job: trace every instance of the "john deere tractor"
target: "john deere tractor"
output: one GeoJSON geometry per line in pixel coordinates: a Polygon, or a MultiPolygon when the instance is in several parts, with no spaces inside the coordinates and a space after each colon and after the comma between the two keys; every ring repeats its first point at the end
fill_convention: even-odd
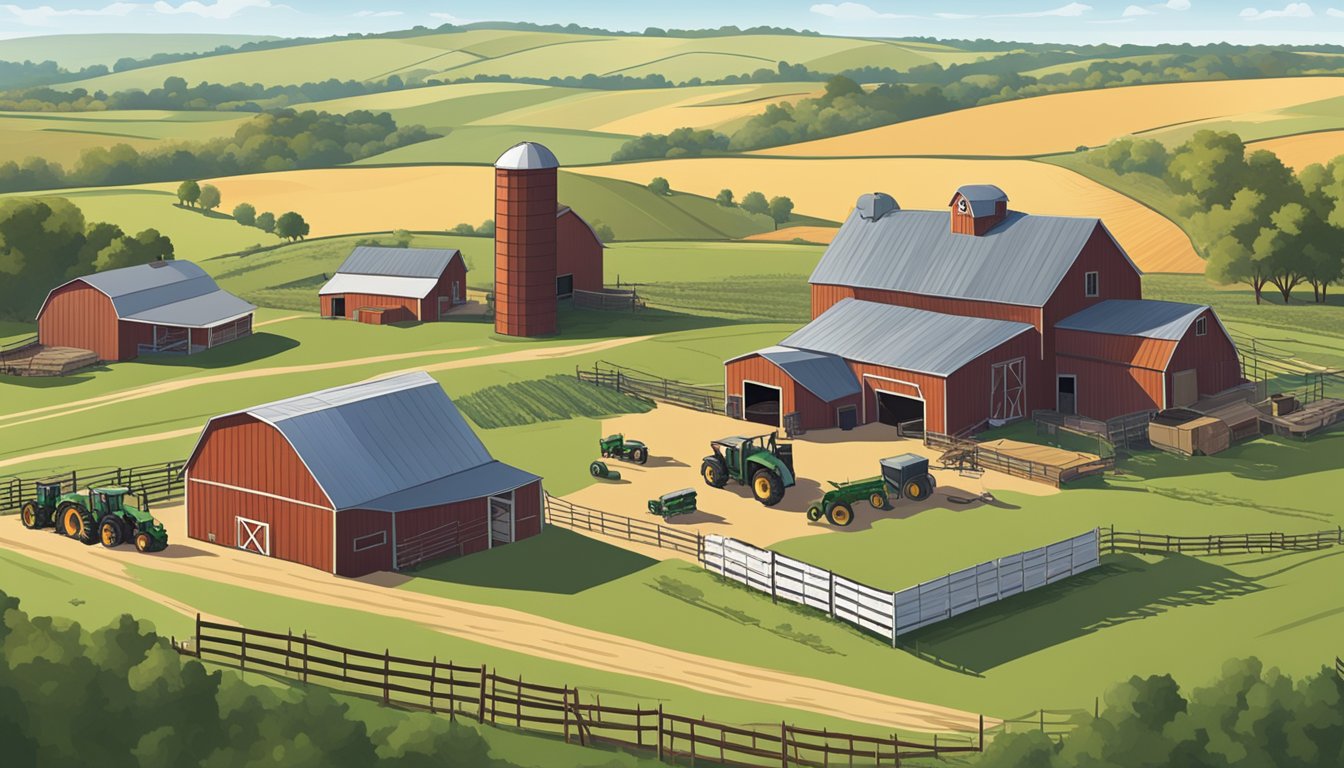
{"type": "Polygon", "coordinates": [[[795,485],[792,444],[778,442],[777,433],[753,437],[729,437],[710,442],[713,454],[704,458],[701,468],[702,477],[709,486],[722,489],[730,479],[751,488],[755,499],[765,506],[774,506],[781,501],[787,488],[795,485]]]}
{"type": "Polygon", "coordinates": [[[61,494],[59,485],[38,483],[35,498],[24,504],[21,513],[23,524],[30,529],[39,529],[54,524],[57,531],[88,545],[98,542],[110,548],[132,541],[139,552],[156,552],[166,548],[168,541],[166,530],[152,515],[142,496],[131,495],[126,488],[91,488],[85,493],[61,494]]]}

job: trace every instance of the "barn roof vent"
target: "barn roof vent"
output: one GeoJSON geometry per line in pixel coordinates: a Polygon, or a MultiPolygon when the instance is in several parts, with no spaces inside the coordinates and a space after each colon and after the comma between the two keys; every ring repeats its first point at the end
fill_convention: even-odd
{"type": "Polygon", "coordinates": [[[1008,197],[1004,191],[996,185],[988,184],[971,184],[959,187],[949,204],[957,203],[959,197],[964,200],[970,210],[972,216],[979,218],[996,215],[997,203],[1008,203],[1008,197]]]}
{"type": "Polygon", "coordinates": [[[893,197],[885,193],[877,192],[861,195],[857,202],[856,207],[863,220],[876,221],[892,211],[899,210],[899,206],[893,197]]]}

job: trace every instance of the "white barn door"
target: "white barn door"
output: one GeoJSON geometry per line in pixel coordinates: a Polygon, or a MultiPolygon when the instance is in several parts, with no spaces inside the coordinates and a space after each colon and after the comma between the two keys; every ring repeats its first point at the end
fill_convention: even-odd
{"type": "Polygon", "coordinates": [[[991,369],[991,389],[990,420],[1004,422],[1025,417],[1025,358],[1018,358],[1013,360],[994,364],[991,369]]]}
{"type": "Polygon", "coordinates": [[[235,540],[237,548],[265,556],[270,556],[270,542],[269,524],[238,516],[236,520],[236,536],[235,540]]]}

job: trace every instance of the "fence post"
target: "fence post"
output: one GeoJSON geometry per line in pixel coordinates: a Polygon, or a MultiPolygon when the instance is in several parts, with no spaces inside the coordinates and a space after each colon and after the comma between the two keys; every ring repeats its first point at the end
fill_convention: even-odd
{"type": "Polygon", "coordinates": [[[656,750],[657,758],[661,762],[664,758],[664,722],[663,705],[660,703],[657,710],[657,746],[656,750]]]}
{"type": "MultiPolygon", "coordinates": [[[[897,593],[892,591],[891,596],[891,644],[892,648],[897,648],[897,593]]],[[[857,611],[857,606],[855,610],[857,611]]]]}
{"type": "Polygon", "coordinates": [[[835,619],[835,576],[834,572],[828,570],[828,611],[830,618],[835,619]]]}
{"type": "Polygon", "coordinates": [[[482,663],[480,671],[479,690],[478,695],[479,699],[478,716],[478,722],[483,724],[486,710],[486,691],[485,689],[487,677],[487,672],[486,665],[482,663]]]}
{"type": "Polygon", "coordinates": [[[302,675],[302,682],[306,685],[308,681],[308,658],[310,654],[309,645],[308,633],[305,631],[303,635],[303,641],[304,649],[302,675]]]}
{"type": "Polygon", "coordinates": [[[383,705],[389,704],[390,698],[389,677],[390,679],[390,649],[385,648],[383,678],[383,705]]]}
{"type": "Polygon", "coordinates": [[[982,752],[984,751],[984,717],[982,713],[979,717],[979,741],[977,751],[982,752]]]}
{"type": "Polygon", "coordinates": [[[787,724],[781,720],[780,741],[780,756],[782,768],[788,768],[788,751],[787,724]]]}
{"type": "Polygon", "coordinates": [[[245,672],[245,666],[247,658],[246,654],[247,650],[247,632],[246,628],[241,629],[240,662],[240,667],[243,672],[245,672]]]}
{"type": "Polygon", "coordinates": [[[435,691],[437,676],[437,658],[435,655],[431,661],[431,670],[429,692],[429,708],[431,714],[435,714],[435,691]]]}
{"type": "Polygon", "coordinates": [[[569,744],[570,740],[569,732],[570,704],[569,689],[567,685],[563,688],[563,704],[562,708],[563,716],[563,735],[565,744],[569,744]]]}
{"type": "Polygon", "coordinates": [[[771,591],[772,603],[777,603],[777,577],[776,554],[773,550],[770,550],[770,569],[771,591]]]}
{"type": "Polygon", "coordinates": [[[292,648],[292,643],[293,637],[292,632],[292,628],[287,628],[285,664],[285,669],[287,673],[291,670],[292,648]]]}
{"type": "Polygon", "coordinates": [[[195,640],[194,638],[195,651],[197,658],[201,658],[201,639],[202,635],[201,628],[201,617],[199,611],[196,615],[195,624],[195,640]]]}

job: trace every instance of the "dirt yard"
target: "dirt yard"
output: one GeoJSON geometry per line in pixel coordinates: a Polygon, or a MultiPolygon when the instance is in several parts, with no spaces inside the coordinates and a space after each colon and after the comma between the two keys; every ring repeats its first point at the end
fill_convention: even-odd
{"type": "MultiPolygon", "coordinates": [[[[961,476],[957,471],[933,470],[938,486],[935,496],[924,502],[893,501],[891,510],[876,510],[863,501],[855,506],[855,521],[841,530],[824,522],[808,523],[804,511],[830,487],[826,482],[855,480],[878,475],[880,458],[910,452],[936,459],[939,454],[915,440],[897,438],[891,426],[870,425],[848,432],[829,430],[810,433],[793,441],[798,482],[777,506],[768,509],[754,500],[749,489],[731,482],[721,491],[708,487],[699,475],[701,459],[709,453],[710,439],[739,435],[750,436],[770,432],[769,427],[670,406],[661,406],[647,413],[623,416],[604,421],[604,434],[623,433],[627,438],[645,442],[650,448],[650,460],[644,466],[608,459],[608,466],[621,471],[621,481],[603,481],[565,497],[574,503],[613,513],[653,518],[647,511],[647,500],[688,486],[698,492],[698,512],[669,518],[669,526],[734,537],[761,547],[802,536],[863,531],[877,519],[910,517],[933,507],[970,508],[974,505],[953,503],[948,497],[970,498],[1003,490],[1040,496],[1059,492],[1050,486],[987,470],[982,476],[961,476]]],[[[589,461],[599,458],[596,445],[589,461]]]]}

